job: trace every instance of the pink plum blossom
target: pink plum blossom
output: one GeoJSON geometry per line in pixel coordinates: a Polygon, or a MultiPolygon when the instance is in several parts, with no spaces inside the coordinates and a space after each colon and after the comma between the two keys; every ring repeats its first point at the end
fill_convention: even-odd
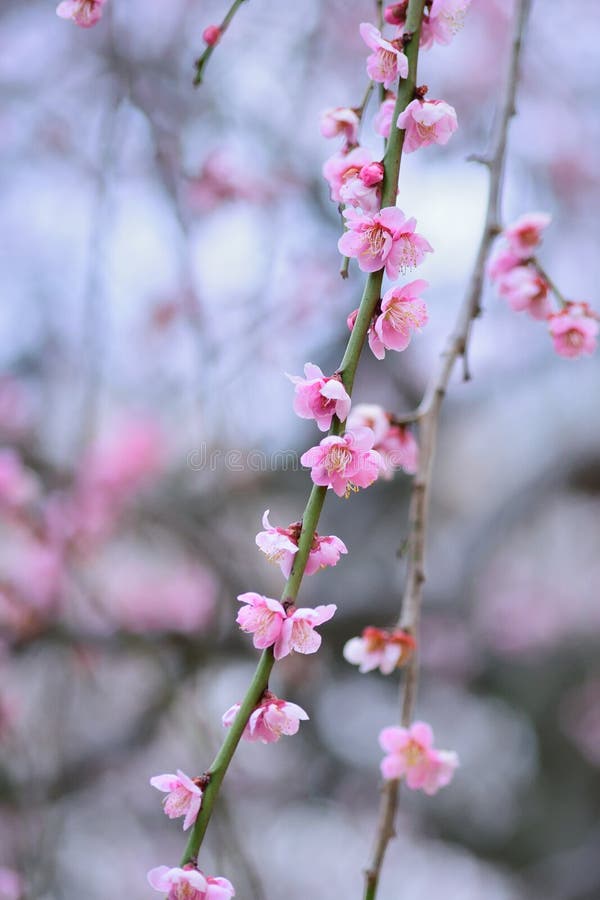
{"type": "MultiPolygon", "coordinates": [[[[298,705],[279,699],[268,690],[263,696],[260,704],[252,713],[242,735],[243,739],[252,742],[272,743],[277,742],[282,735],[293,735],[298,732],[300,720],[309,720],[308,714],[298,705]]],[[[222,723],[224,727],[231,727],[240,708],[240,704],[236,703],[222,716],[222,723]]]]}
{"type": "Polygon", "coordinates": [[[338,250],[345,256],[357,258],[361,271],[372,272],[385,268],[386,273],[390,279],[396,279],[400,272],[413,268],[421,263],[426,252],[432,252],[433,249],[427,240],[415,232],[416,222],[414,218],[407,219],[403,212],[396,207],[387,207],[372,215],[359,213],[352,209],[343,210],[348,229],[338,241],[338,250]]]}
{"type": "Polygon", "coordinates": [[[527,311],[534,319],[545,320],[551,312],[552,308],[549,297],[549,285],[533,266],[523,265],[518,265],[498,279],[497,288],[499,295],[505,299],[514,311],[527,311]]]}
{"type": "Polygon", "coordinates": [[[542,231],[551,223],[551,216],[546,213],[529,213],[523,215],[504,230],[503,234],[507,241],[509,250],[521,259],[527,259],[533,256],[542,239],[542,231]]]}
{"type": "Polygon", "coordinates": [[[386,88],[391,88],[399,77],[404,78],[408,77],[408,60],[404,52],[395,45],[384,39],[378,29],[370,23],[362,23],[359,28],[361,36],[367,45],[373,52],[367,59],[367,72],[370,78],[376,82],[383,83],[386,88]]]}
{"type": "Polygon", "coordinates": [[[379,454],[372,449],[375,437],[373,431],[368,428],[348,429],[343,436],[329,436],[323,439],[318,446],[313,447],[302,455],[301,464],[311,468],[311,477],[314,483],[318,485],[331,487],[338,496],[347,498],[351,492],[367,487],[377,479],[380,459],[379,454]]]}
{"type": "Polygon", "coordinates": [[[435,43],[443,45],[449,44],[456,33],[462,28],[465,16],[472,0],[433,0],[428,16],[423,21],[420,44],[424,48],[430,47],[435,43]]]}
{"type": "Polygon", "coordinates": [[[382,299],[380,312],[376,317],[369,331],[369,345],[376,358],[384,359],[386,348],[402,352],[409,344],[413,331],[418,330],[428,323],[428,315],[426,306],[419,294],[428,287],[427,281],[416,280],[402,287],[395,287],[387,291],[382,299]]]}
{"type": "Polygon", "coordinates": [[[202,37],[205,42],[208,46],[212,46],[216,45],[220,38],[222,33],[220,27],[213,24],[208,26],[203,30],[202,37]]]}
{"type": "Polygon", "coordinates": [[[236,895],[232,885],[227,879],[220,877],[207,877],[200,871],[190,864],[181,868],[170,868],[166,866],[159,866],[149,871],[147,876],[149,884],[157,891],[167,895],[167,900],[229,900],[236,895]]]}
{"type": "Polygon", "coordinates": [[[386,436],[375,446],[380,456],[380,477],[386,480],[391,480],[395,471],[400,468],[409,475],[416,474],[418,468],[419,450],[417,442],[411,431],[403,425],[391,424],[386,436]]]}
{"type": "Polygon", "coordinates": [[[14,509],[25,506],[35,499],[38,491],[38,485],[34,476],[24,466],[18,453],[11,448],[2,448],[0,452],[0,507],[14,509]]]}
{"type": "Polygon", "coordinates": [[[254,634],[253,643],[256,649],[265,649],[273,645],[280,636],[283,622],[286,618],[286,611],[279,601],[253,592],[246,592],[237,597],[238,601],[244,604],[238,613],[236,620],[243,631],[254,634]]]}
{"type": "Polygon", "coordinates": [[[20,900],[24,895],[24,886],[22,877],[14,870],[0,865],[0,900],[20,900]]]}
{"type": "Polygon", "coordinates": [[[321,643],[321,636],[314,631],[316,627],[332,618],[336,610],[336,606],[331,604],[314,608],[296,608],[292,605],[286,609],[277,601],[252,592],[237,596],[238,601],[244,604],[237,617],[237,621],[243,631],[254,634],[253,642],[256,649],[264,649],[274,645],[274,657],[278,660],[286,656],[292,651],[307,654],[316,653],[321,643]]]}
{"type": "Polygon", "coordinates": [[[321,114],[320,121],[320,126],[321,134],[326,138],[332,138],[342,134],[345,137],[347,144],[351,145],[357,142],[359,119],[355,110],[347,107],[338,107],[324,110],[321,114]]]}
{"type": "Polygon", "coordinates": [[[380,476],[386,480],[391,479],[395,470],[401,468],[409,474],[413,474],[417,471],[418,463],[418,445],[412,433],[402,424],[394,422],[392,415],[376,404],[358,404],[350,413],[347,424],[349,428],[366,427],[370,428],[374,431],[375,437],[374,449],[378,452],[380,459],[380,476]]]}
{"type": "Polygon", "coordinates": [[[566,358],[575,358],[585,354],[590,354],[595,351],[597,344],[597,337],[599,330],[599,316],[585,303],[567,302],[565,308],[549,316],[548,321],[549,330],[552,337],[556,354],[566,358]]]}
{"type": "Polygon", "coordinates": [[[383,179],[384,170],[382,163],[374,161],[372,152],[361,147],[356,147],[348,153],[338,153],[329,158],[323,166],[323,174],[330,186],[332,201],[355,207],[359,206],[366,212],[376,212],[380,206],[381,190],[380,186],[383,179]]]}
{"type": "Polygon", "coordinates": [[[522,262],[521,258],[518,256],[506,246],[500,246],[491,257],[487,267],[488,275],[492,281],[496,281],[504,275],[511,271],[522,262]]]}
{"type": "Polygon", "coordinates": [[[304,378],[297,376],[287,375],[295,386],[294,411],[299,417],[307,419],[314,419],[320,431],[327,431],[331,425],[334,414],[341,422],[345,421],[351,406],[351,400],[339,376],[325,376],[319,367],[311,363],[306,363],[304,367],[304,378]]]}
{"type": "Polygon", "coordinates": [[[395,98],[391,98],[383,101],[373,120],[373,125],[375,132],[386,139],[390,136],[395,106],[396,102],[395,98]]]}
{"type": "Polygon", "coordinates": [[[434,795],[440,788],[449,784],[458,765],[458,758],[455,752],[435,750],[433,746],[433,731],[427,723],[417,721],[408,729],[397,726],[385,728],[380,732],[379,739],[380,746],[387,754],[382,761],[380,766],[383,777],[391,781],[404,777],[408,788],[415,790],[422,789],[427,795],[434,795]]]}
{"type": "Polygon", "coordinates": [[[346,642],[343,651],[344,658],[352,664],[358,665],[360,673],[366,673],[379,667],[382,674],[389,674],[397,668],[405,664],[410,657],[416,645],[414,638],[404,630],[399,628],[390,631],[368,626],[363,631],[361,636],[352,638],[346,642]]]}
{"type": "MultiPolygon", "coordinates": [[[[302,526],[302,522],[294,523],[287,528],[271,527],[268,517],[270,511],[266,509],[262,520],[264,530],[256,535],[256,544],[265,554],[268,560],[278,564],[284,576],[288,578],[292,568],[294,557],[298,550],[298,544],[302,526]]],[[[310,575],[327,566],[335,566],[339,560],[340,556],[347,553],[347,549],[344,543],[336,536],[320,536],[315,534],[303,574],[310,575]]]]}
{"type": "Polygon", "coordinates": [[[322,642],[322,637],[313,629],[334,617],[337,607],[334,603],[310,608],[289,608],[287,617],[283,623],[280,635],[274,646],[274,655],[276,660],[283,658],[293,651],[303,654],[311,654],[317,652],[322,642]]]}
{"type": "Polygon", "coordinates": [[[150,784],[157,789],[167,794],[164,803],[165,814],[171,819],[184,816],[183,831],[188,830],[195,822],[201,806],[203,793],[200,787],[180,769],[176,774],[166,774],[155,776],[150,779],[150,784]]]}
{"type": "Polygon", "coordinates": [[[399,116],[397,122],[398,128],[406,130],[403,150],[408,153],[434,143],[445,145],[456,130],[458,126],[456,113],[453,107],[441,100],[426,100],[414,99],[399,116]]]}
{"type": "Polygon", "coordinates": [[[56,13],[60,17],[66,19],[70,19],[77,25],[83,28],[89,28],[95,25],[101,19],[103,12],[103,6],[107,0],[64,0],[57,5],[56,13]]]}

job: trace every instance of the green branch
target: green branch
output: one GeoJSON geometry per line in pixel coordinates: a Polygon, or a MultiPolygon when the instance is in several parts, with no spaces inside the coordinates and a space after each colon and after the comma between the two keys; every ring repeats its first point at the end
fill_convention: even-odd
{"type": "MultiPolygon", "coordinates": [[[[217,755],[208,772],[210,781],[205,790],[202,806],[186,847],[181,864],[196,860],[222,783],[248,720],[267,687],[274,662],[273,651],[269,649],[263,652],[246,695],[217,755]]],[[[384,269],[368,275],[354,327],[351,333],[339,370],[346,390],[351,395],[359,360],[376,306],[380,298],[384,269]]],[[[328,488],[314,485],[309,496],[302,518],[302,528],[292,569],[281,596],[282,603],[296,601],[328,488]]],[[[400,82],[393,122],[413,99],[415,90],[420,27],[425,0],[411,0],[406,23],[413,35],[406,48],[409,65],[408,78],[400,82]]],[[[382,195],[382,207],[395,205],[402,150],[404,139],[404,133],[393,126],[383,162],[385,170],[382,195]]],[[[329,434],[342,434],[345,427],[335,416],[329,434]]]]}
{"type": "Polygon", "coordinates": [[[216,47],[229,26],[232,20],[242,4],[246,0],[235,0],[219,26],[219,40],[214,44],[207,46],[199,58],[195,61],[195,73],[193,82],[194,86],[199,86],[202,82],[204,69],[216,47]]]}

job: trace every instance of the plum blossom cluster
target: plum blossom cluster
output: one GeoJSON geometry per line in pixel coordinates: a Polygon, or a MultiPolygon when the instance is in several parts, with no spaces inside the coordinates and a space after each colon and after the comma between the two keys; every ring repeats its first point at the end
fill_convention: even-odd
{"type": "Polygon", "coordinates": [[[303,654],[313,654],[320,648],[322,638],[314,629],[333,617],[337,608],[335,604],[322,605],[315,608],[297,608],[293,605],[285,607],[278,601],[253,592],[246,592],[237,598],[243,605],[238,613],[237,621],[242,630],[253,635],[253,643],[256,649],[266,649],[273,646],[275,660],[281,659],[293,651],[303,654]]]}
{"type": "Polygon", "coordinates": [[[506,300],[511,309],[518,312],[524,311],[537,320],[546,321],[556,354],[566,358],[574,358],[594,352],[600,327],[598,314],[585,302],[566,300],[546,275],[537,259],[537,253],[542,241],[542,235],[552,219],[549,214],[538,212],[524,214],[502,232],[501,240],[488,266],[488,273],[500,297],[506,300]],[[551,296],[555,298],[558,308],[553,305],[551,296]]]}
{"type": "MultiPolygon", "coordinates": [[[[265,555],[269,561],[279,565],[283,575],[288,578],[291,572],[294,558],[298,551],[298,543],[302,528],[302,522],[294,523],[285,528],[271,526],[268,518],[270,510],[266,510],[263,516],[263,530],[256,535],[256,544],[265,555]]],[[[315,531],[304,572],[305,575],[310,575],[328,566],[335,566],[342,555],[347,553],[346,545],[336,536],[321,536],[315,531]]]]}
{"type": "Polygon", "coordinates": [[[95,571],[99,556],[117,533],[136,501],[165,474],[166,440],[156,421],[132,417],[115,425],[91,444],[74,470],[69,484],[63,478],[57,486],[50,472],[49,484],[31,469],[18,450],[9,446],[0,450],[0,527],[3,539],[0,555],[0,629],[11,641],[36,634],[56,621],[71,614],[73,603],[77,603],[78,616],[105,628],[117,625],[132,631],[201,629],[210,619],[216,585],[209,571],[197,564],[169,570],[169,579],[154,566],[151,578],[143,575],[150,565],[138,556],[104,571],[100,602],[81,603],[81,592],[72,591],[73,573],[84,573],[91,585],[98,576],[95,571]]]}
{"type": "MultiPolygon", "coordinates": [[[[399,468],[412,475],[419,464],[417,442],[405,425],[376,405],[361,405],[353,409],[343,371],[328,375],[313,363],[305,363],[303,376],[288,375],[294,386],[293,408],[299,418],[313,420],[320,431],[329,433],[301,456],[301,463],[309,469],[313,483],[345,498],[381,478],[390,479],[399,468]]],[[[322,166],[333,201],[341,206],[346,228],[338,243],[339,251],[366,273],[381,272],[393,281],[419,266],[433,249],[428,240],[417,231],[417,221],[395,205],[384,204],[386,175],[385,162],[358,141],[365,103],[360,108],[342,107],[326,109],[321,117],[321,133],[328,138],[343,138],[343,147],[322,166]]],[[[333,617],[337,608],[333,602],[312,608],[297,607],[296,562],[301,559],[300,577],[337,564],[348,548],[336,535],[322,536],[302,521],[283,527],[270,525],[268,509],[254,541],[269,561],[277,563],[288,582],[281,601],[252,591],[237,596],[241,605],[236,620],[242,631],[252,636],[254,648],[272,653],[271,663],[293,653],[314,654],[323,642],[317,629],[333,617]]],[[[377,131],[388,138],[393,128],[401,129],[408,153],[434,143],[445,144],[457,128],[456,111],[442,100],[425,100],[427,89],[418,87],[405,109],[397,109],[395,90],[409,75],[409,62],[404,50],[407,37],[400,11],[386,14],[386,21],[398,27],[391,39],[370,23],[360,24],[360,34],[367,47],[366,74],[387,92],[375,119],[377,131]]],[[[428,284],[419,279],[402,286],[389,286],[377,304],[365,335],[376,358],[383,359],[387,350],[403,351],[429,318],[422,295],[428,284]]],[[[284,735],[294,735],[309,717],[303,708],[272,693],[266,683],[259,702],[250,712],[245,702],[233,704],[222,716],[222,725],[229,730],[227,739],[273,744],[284,735]]],[[[406,775],[408,784],[432,793],[450,780],[457,763],[453,754],[434,750],[428,726],[417,723],[405,740],[390,741],[390,752],[395,752],[397,776],[406,775]]],[[[378,668],[386,675],[409,660],[416,644],[411,634],[399,628],[387,630],[370,626],[346,644],[344,655],[364,672],[378,668]]],[[[191,863],[181,868],[160,867],[148,873],[150,884],[173,900],[226,900],[234,891],[227,879],[208,878],[191,863]]],[[[211,776],[192,779],[180,771],[152,778],[152,785],[166,794],[163,810],[171,818],[182,817],[185,830],[203,817],[203,791],[211,776]]],[[[447,43],[469,3],[427,0],[425,45],[447,43]]],[[[207,48],[197,63],[197,83],[211,48],[221,37],[224,27],[211,26],[203,32],[207,48]]],[[[348,321],[351,331],[356,325],[358,310],[348,321]]]]}
{"type": "Polygon", "coordinates": [[[434,740],[433,731],[429,725],[417,720],[409,729],[397,726],[384,728],[379,734],[379,743],[385,755],[380,765],[381,772],[384,779],[389,780],[403,779],[410,790],[423,790],[427,795],[433,795],[441,788],[449,784],[458,766],[458,758],[455,752],[435,749],[433,745],[434,740]]]}

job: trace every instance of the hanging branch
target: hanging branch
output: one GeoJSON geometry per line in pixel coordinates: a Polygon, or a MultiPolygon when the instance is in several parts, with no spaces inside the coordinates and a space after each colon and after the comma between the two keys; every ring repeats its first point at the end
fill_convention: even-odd
{"type": "MultiPolygon", "coordinates": [[[[515,98],[518,85],[524,33],[532,0],[518,0],[515,15],[513,37],[506,80],[490,157],[480,160],[490,169],[486,219],[471,279],[453,331],[440,358],[440,363],[429,384],[422,402],[415,413],[402,420],[418,421],[420,440],[419,466],[412,488],[409,516],[408,569],[399,625],[415,637],[418,630],[425,574],[424,562],[432,471],[435,455],[439,414],[454,366],[461,356],[465,362],[465,378],[469,377],[466,361],[472,324],[479,315],[486,261],[494,238],[499,232],[499,205],[509,126],[512,117],[515,113],[515,98]]],[[[376,897],[382,865],[389,842],[394,836],[394,825],[398,803],[399,781],[386,781],[383,789],[378,827],[372,859],[366,874],[364,900],[372,900],[376,897]]],[[[415,704],[418,681],[418,658],[415,652],[408,666],[402,690],[401,721],[404,728],[410,725],[415,704]]]]}
{"type": "MultiPolygon", "coordinates": [[[[272,647],[263,651],[248,691],[221,747],[208,771],[201,809],[191,832],[182,860],[182,865],[196,861],[222,783],[249,718],[268,686],[269,677],[275,661],[272,647]]],[[[380,298],[384,269],[368,275],[357,317],[338,371],[347,392],[351,395],[357,367],[374,311],[380,298]]],[[[281,602],[289,608],[297,597],[327,491],[326,487],[313,485],[302,519],[302,528],[291,572],[283,591],[281,602]]],[[[408,77],[400,82],[394,115],[396,119],[411,101],[415,92],[420,28],[425,0],[410,0],[408,19],[412,36],[407,41],[405,51],[409,65],[408,77]]],[[[404,132],[393,128],[383,162],[385,172],[382,195],[382,208],[395,204],[404,136],[404,132]]],[[[335,417],[329,434],[340,435],[345,426],[335,417]]]]}

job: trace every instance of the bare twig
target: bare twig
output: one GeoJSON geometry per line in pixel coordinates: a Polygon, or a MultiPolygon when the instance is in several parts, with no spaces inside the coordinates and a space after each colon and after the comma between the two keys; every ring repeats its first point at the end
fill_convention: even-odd
{"type": "MultiPolygon", "coordinates": [[[[420,447],[419,467],[413,484],[409,514],[408,569],[399,625],[414,635],[418,632],[419,621],[425,575],[424,560],[432,469],[435,456],[438,423],[440,410],[454,366],[459,358],[466,359],[473,321],[479,316],[486,261],[493,240],[499,229],[499,206],[509,126],[514,113],[524,33],[532,0],[518,0],[515,14],[514,29],[509,64],[491,152],[485,159],[490,172],[486,219],[471,279],[453,330],[415,416],[419,423],[420,447]]],[[[366,874],[365,900],[375,900],[381,868],[389,842],[394,835],[394,823],[398,800],[398,781],[389,781],[384,785],[377,836],[371,864],[366,874]]],[[[401,720],[405,728],[411,723],[415,704],[418,680],[418,658],[416,653],[408,666],[402,689],[401,720]]]]}

